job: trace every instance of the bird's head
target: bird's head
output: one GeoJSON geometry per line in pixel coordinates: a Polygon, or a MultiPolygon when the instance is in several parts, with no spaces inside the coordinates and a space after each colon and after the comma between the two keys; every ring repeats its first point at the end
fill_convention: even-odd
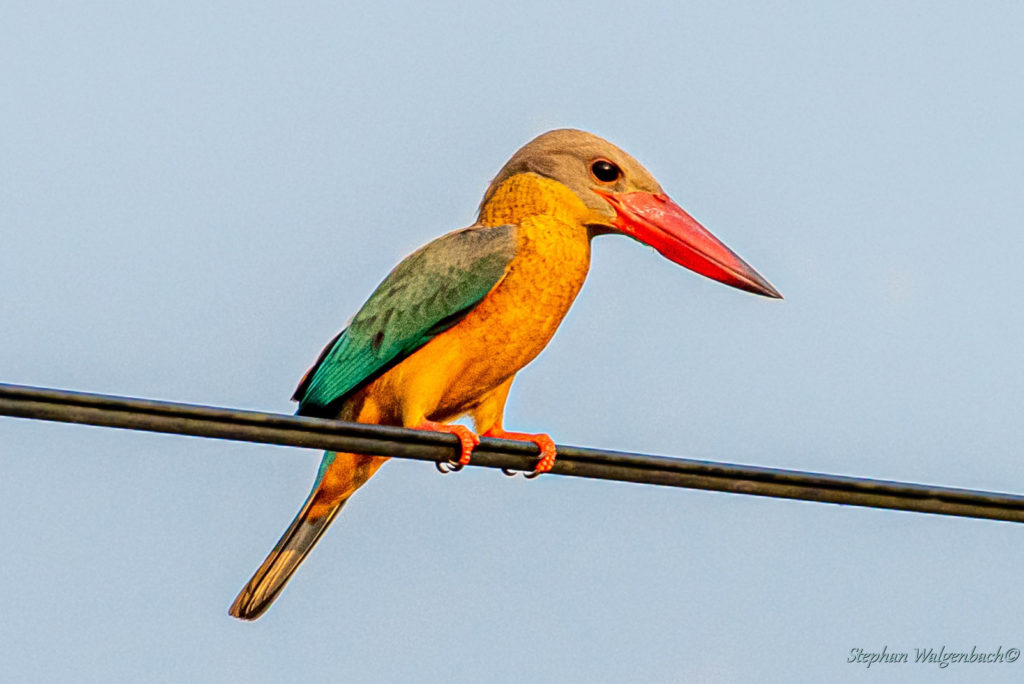
{"type": "Polygon", "coordinates": [[[586,207],[584,222],[590,234],[621,233],[653,248],[670,260],[703,275],[740,289],[768,297],[781,298],[781,294],[751,267],[668,197],[650,173],[631,156],[602,138],[580,130],[561,129],[544,133],[518,150],[497,175],[484,198],[482,207],[505,181],[519,174],[532,173],[560,183],[570,189],[586,207]]]}

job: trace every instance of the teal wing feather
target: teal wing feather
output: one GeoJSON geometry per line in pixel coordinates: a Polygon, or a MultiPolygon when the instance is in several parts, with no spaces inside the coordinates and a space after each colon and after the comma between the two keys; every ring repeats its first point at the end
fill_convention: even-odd
{"type": "Polygon", "coordinates": [[[352,393],[459,321],[483,299],[504,276],[516,253],[515,226],[484,227],[474,226],[439,237],[403,260],[376,289],[347,327],[325,348],[318,361],[300,384],[293,398],[300,402],[299,415],[332,417],[338,405],[352,393]]]}

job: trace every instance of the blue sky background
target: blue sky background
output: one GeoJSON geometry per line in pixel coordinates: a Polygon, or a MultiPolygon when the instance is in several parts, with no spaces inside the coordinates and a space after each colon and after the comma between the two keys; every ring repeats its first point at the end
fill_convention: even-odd
{"type": "MultiPolygon", "coordinates": [[[[597,240],[590,279],[554,342],[517,380],[506,416],[509,427],[548,432],[563,443],[1003,491],[1024,490],[1020,292],[1024,289],[1024,10],[1019,3],[579,3],[431,4],[67,3],[5,2],[0,20],[0,381],[286,412],[293,387],[317,354],[400,257],[445,231],[469,224],[488,181],[518,146],[549,128],[573,126],[604,135],[643,161],[672,196],[776,285],[788,299],[771,302],[701,279],[622,237],[597,240]]],[[[231,620],[226,608],[307,495],[320,455],[312,451],[0,419],[0,635],[5,676],[18,681],[867,681],[1020,681],[1024,665],[847,665],[850,649],[1024,648],[1024,529],[1018,525],[551,477],[528,482],[478,468],[442,479],[428,463],[391,462],[359,493],[270,612],[254,625],[231,620]]]]}

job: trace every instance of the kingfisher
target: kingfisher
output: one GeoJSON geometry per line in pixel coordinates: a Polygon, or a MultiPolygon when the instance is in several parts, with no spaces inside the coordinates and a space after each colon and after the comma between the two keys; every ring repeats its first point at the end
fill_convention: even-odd
{"type": "MultiPolygon", "coordinates": [[[[546,132],[516,151],[486,189],[475,224],[435,239],[399,263],[369,297],[347,327],[331,340],[292,396],[299,404],[297,414],[455,434],[462,445],[454,470],[469,463],[480,436],[533,442],[540,451],[533,475],[550,471],[556,459],[556,445],[549,435],[505,430],[503,410],[515,375],[544,349],[570,308],[589,271],[592,237],[605,234],[623,234],[651,247],[670,260],[707,277],[754,294],[781,299],[780,292],[667,196],[653,176],[631,156],[602,138],[580,130],[563,129],[546,132]],[[452,420],[470,416],[476,431],[452,420]]],[[[252,621],[264,613],[355,491],[377,472],[387,457],[326,451],[311,492],[288,529],[229,609],[233,617],[252,621]]]]}

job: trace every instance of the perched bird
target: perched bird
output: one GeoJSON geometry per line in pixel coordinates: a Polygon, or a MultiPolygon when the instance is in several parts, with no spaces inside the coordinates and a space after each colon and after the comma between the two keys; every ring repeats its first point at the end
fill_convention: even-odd
{"type": "MultiPolygon", "coordinates": [[[[513,155],[486,189],[475,225],[439,237],[403,260],[375,290],[344,331],[333,339],[301,382],[293,398],[299,402],[298,414],[453,433],[461,440],[460,466],[468,463],[478,435],[535,442],[541,451],[535,473],[550,471],[556,457],[554,441],[547,435],[506,431],[501,417],[514,376],[546,346],[579,292],[589,268],[591,238],[604,233],[622,233],[652,247],[667,258],[701,274],[752,293],[781,299],[781,295],[762,277],[669,198],[654,179],[635,159],[602,138],[579,130],[554,130],[535,138],[513,155]],[[445,423],[467,414],[473,419],[476,431],[445,423]]],[[[252,621],[265,611],[353,493],[388,459],[379,456],[326,452],[312,490],[296,518],[231,607],[230,615],[252,621]]]]}

